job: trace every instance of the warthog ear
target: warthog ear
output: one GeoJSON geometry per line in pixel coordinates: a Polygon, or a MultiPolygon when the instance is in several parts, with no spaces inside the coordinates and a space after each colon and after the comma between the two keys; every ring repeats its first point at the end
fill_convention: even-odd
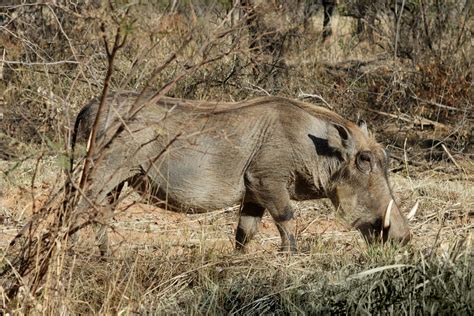
{"type": "Polygon", "coordinates": [[[364,135],[368,137],[369,135],[366,121],[362,119],[358,119],[357,124],[363,133],[364,135]]]}
{"type": "Polygon", "coordinates": [[[339,152],[344,159],[348,159],[352,155],[353,151],[353,143],[351,134],[348,132],[347,128],[341,125],[331,123],[333,124],[328,125],[328,129],[327,133],[328,139],[328,146],[334,150],[339,152]]]}

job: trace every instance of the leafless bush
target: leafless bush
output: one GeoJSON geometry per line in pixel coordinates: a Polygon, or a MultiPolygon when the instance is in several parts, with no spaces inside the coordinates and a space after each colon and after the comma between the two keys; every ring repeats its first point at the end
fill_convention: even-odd
{"type": "MultiPolygon", "coordinates": [[[[95,162],[99,159],[106,143],[95,144],[97,123],[106,110],[106,97],[112,87],[128,87],[133,67],[143,62],[137,54],[137,48],[134,36],[136,29],[143,30],[143,25],[136,26],[136,14],[142,13],[135,6],[120,6],[110,3],[106,6],[101,8],[102,12],[95,20],[100,30],[99,40],[103,43],[105,54],[106,64],[103,82],[97,85],[101,88],[99,109],[92,129],[90,142],[79,179],[72,160],[69,165],[64,165],[65,184],[55,193],[51,195],[46,203],[31,219],[12,242],[8,251],[7,265],[2,267],[1,276],[5,283],[4,288],[9,298],[16,297],[21,288],[28,291],[27,300],[35,297],[47,278],[50,286],[60,292],[62,288],[59,280],[52,281],[49,277],[53,266],[60,270],[64,267],[55,265],[56,260],[61,260],[70,248],[70,240],[72,235],[92,224],[99,222],[103,217],[94,201],[84,194],[88,189],[95,162]],[[126,74],[114,71],[118,64],[128,59],[121,59],[119,52],[135,61],[130,68],[120,67],[126,74]],[[78,203],[89,204],[91,211],[86,215],[79,213],[78,203]]],[[[232,45],[226,45],[235,29],[229,27],[227,22],[231,13],[209,30],[206,38],[194,37],[190,27],[177,47],[154,63],[147,76],[142,79],[138,87],[143,92],[150,90],[155,90],[152,100],[156,100],[168,93],[181,80],[194,71],[236,53],[239,48],[239,41],[234,40],[232,45]],[[153,84],[159,77],[161,81],[157,87],[153,84]]],[[[126,124],[140,109],[134,105],[129,112],[130,117],[123,117],[120,124],[126,124]]],[[[153,50],[157,45],[152,42],[147,51],[139,51],[138,54],[156,54],[153,50]]],[[[112,129],[110,138],[115,137],[116,129],[112,129]]],[[[66,145],[69,136],[66,132],[66,145]]],[[[72,51],[74,46],[70,42],[72,51]]],[[[157,27],[163,27],[159,23],[157,27]]],[[[80,76],[80,71],[76,78],[80,76]]]]}
{"type": "Polygon", "coordinates": [[[376,1],[353,0],[342,2],[340,10],[343,15],[351,16],[357,19],[357,33],[365,33],[373,43],[375,35],[377,44],[382,45],[396,57],[408,58],[418,64],[427,58],[436,58],[438,62],[443,62],[448,60],[454,55],[458,54],[471,35],[469,20],[472,15],[470,1],[376,1]]]}

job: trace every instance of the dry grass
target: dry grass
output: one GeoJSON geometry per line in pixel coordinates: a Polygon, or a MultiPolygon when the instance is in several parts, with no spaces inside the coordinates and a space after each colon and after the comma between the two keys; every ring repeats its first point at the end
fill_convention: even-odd
{"type": "MultiPolygon", "coordinates": [[[[233,237],[236,224],[236,209],[231,209],[196,215],[177,214],[139,203],[124,212],[119,212],[111,223],[113,255],[105,261],[101,260],[90,233],[86,235],[73,252],[65,252],[53,262],[38,296],[29,296],[26,289],[6,305],[11,312],[82,313],[144,313],[148,312],[180,314],[231,313],[239,314],[284,313],[373,313],[377,311],[399,313],[441,313],[454,312],[465,314],[472,312],[473,253],[472,242],[473,181],[443,179],[443,175],[435,172],[414,172],[411,178],[395,175],[392,180],[397,196],[403,201],[420,200],[421,207],[413,225],[414,239],[408,248],[367,247],[357,232],[349,230],[342,220],[336,217],[325,200],[296,203],[297,215],[299,254],[290,257],[277,253],[279,238],[270,218],[265,217],[260,232],[251,246],[248,254],[235,253],[233,249],[233,237]]],[[[6,249],[7,242],[28,218],[32,203],[28,183],[36,161],[28,160],[1,180],[16,179],[14,184],[2,183],[3,192],[1,213],[2,249],[6,249]]],[[[37,205],[47,196],[55,178],[54,171],[39,177],[35,196],[37,205]]],[[[120,204],[119,209],[139,200],[138,196],[132,195],[120,204]]],[[[50,170],[51,162],[41,162],[40,170],[50,170]]],[[[13,166],[12,162],[1,165],[7,168],[13,166]]]]}
{"type": "MultiPolygon", "coordinates": [[[[139,90],[147,85],[159,89],[184,73],[169,91],[169,95],[199,99],[235,100],[268,93],[294,97],[302,93],[317,94],[338,112],[354,120],[359,115],[365,116],[393,154],[391,180],[396,197],[405,211],[416,200],[422,204],[412,227],[414,239],[407,248],[368,246],[342,219],[337,217],[328,201],[296,202],[298,254],[290,257],[276,252],[280,239],[271,219],[266,216],[247,254],[233,252],[233,238],[238,215],[235,208],[194,215],[178,214],[147,205],[135,194],[129,191],[111,222],[112,254],[105,262],[100,257],[89,227],[83,229],[80,243],[71,249],[67,238],[56,240],[44,278],[34,281],[38,268],[15,278],[20,284],[17,295],[8,297],[11,278],[0,278],[0,313],[23,314],[116,314],[120,313],[189,314],[472,314],[474,310],[472,293],[474,258],[472,242],[474,198],[472,148],[472,97],[463,53],[455,54],[443,62],[434,58],[425,64],[411,64],[406,60],[393,58],[384,47],[384,38],[378,39],[380,45],[372,45],[353,36],[353,20],[335,16],[333,36],[326,44],[314,39],[319,35],[320,15],[314,19],[315,29],[309,33],[300,32],[287,42],[284,56],[286,68],[263,81],[265,68],[251,61],[268,61],[268,56],[256,56],[248,50],[249,37],[244,28],[221,23],[225,15],[218,3],[212,9],[189,20],[182,14],[169,15],[161,5],[133,6],[121,25],[129,32],[127,43],[117,56],[110,84],[112,89],[139,90]],[[177,57],[159,73],[152,75],[175,51],[177,57]],[[216,57],[216,61],[186,72],[189,67],[216,57]],[[224,31],[230,31],[225,37],[216,36],[224,31]],[[192,39],[183,46],[190,34],[192,39]]],[[[0,137],[0,185],[0,272],[8,268],[17,249],[8,245],[15,235],[63,185],[68,164],[68,142],[70,123],[80,107],[90,98],[101,93],[107,65],[99,25],[105,23],[107,37],[112,39],[116,25],[112,16],[120,17],[125,8],[92,10],[51,4],[17,8],[26,16],[39,14],[39,18],[15,21],[19,38],[1,33],[7,60],[22,62],[5,66],[1,109],[4,113],[0,137]],[[41,33],[44,21],[50,21],[49,33],[41,33]],[[46,64],[70,59],[74,64],[46,64]]],[[[59,209],[56,203],[50,209],[59,209]]]]}

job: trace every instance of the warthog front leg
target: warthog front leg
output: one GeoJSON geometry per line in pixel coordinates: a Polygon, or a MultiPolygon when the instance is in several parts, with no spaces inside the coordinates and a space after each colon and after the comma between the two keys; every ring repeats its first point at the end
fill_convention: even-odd
{"type": "Polygon", "coordinates": [[[244,202],[242,206],[240,215],[239,222],[236,233],[236,250],[245,250],[246,245],[254,236],[258,230],[258,226],[264,213],[265,208],[257,204],[249,202],[244,202]]]}
{"type": "Polygon", "coordinates": [[[95,224],[94,226],[96,241],[99,250],[102,257],[108,255],[109,251],[109,243],[108,239],[107,226],[106,222],[112,217],[116,206],[118,201],[119,196],[123,188],[125,181],[119,184],[114,190],[107,195],[107,199],[108,205],[104,207],[107,209],[104,212],[104,217],[101,222],[95,224]]]}
{"type": "Polygon", "coordinates": [[[270,213],[275,221],[275,222],[280,234],[282,242],[281,247],[281,251],[286,252],[294,253],[297,251],[296,242],[294,234],[295,226],[294,224],[293,211],[289,203],[286,207],[280,210],[278,209],[273,210],[273,211],[269,209],[270,213]]]}
{"type": "Polygon", "coordinates": [[[288,191],[286,187],[286,182],[281,180],[267,179],[260,179],[257,181],[252,181],[255,183],[250,183],[249,190],[252,194],[251,200],[257,201],[259,205],[268,210],[275,222],[280,234],[282,242],[281,247],[281,251],[286,252],[296,252],[297,249],[294,232],[294,226],[293,211],[290,204],[290,199],[288,191]]]}

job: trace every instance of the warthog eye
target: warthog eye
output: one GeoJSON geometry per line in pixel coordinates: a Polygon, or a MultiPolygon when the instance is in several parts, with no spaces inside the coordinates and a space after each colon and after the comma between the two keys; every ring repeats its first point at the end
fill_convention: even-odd
{"type": "Polygon", "coordinates": [[[364,173],[369,173],[372,169],[372,153],[369,151],[363,151],[359,153],[358,154],[356,158],[356,165],[359,170],[364,173]]]}

